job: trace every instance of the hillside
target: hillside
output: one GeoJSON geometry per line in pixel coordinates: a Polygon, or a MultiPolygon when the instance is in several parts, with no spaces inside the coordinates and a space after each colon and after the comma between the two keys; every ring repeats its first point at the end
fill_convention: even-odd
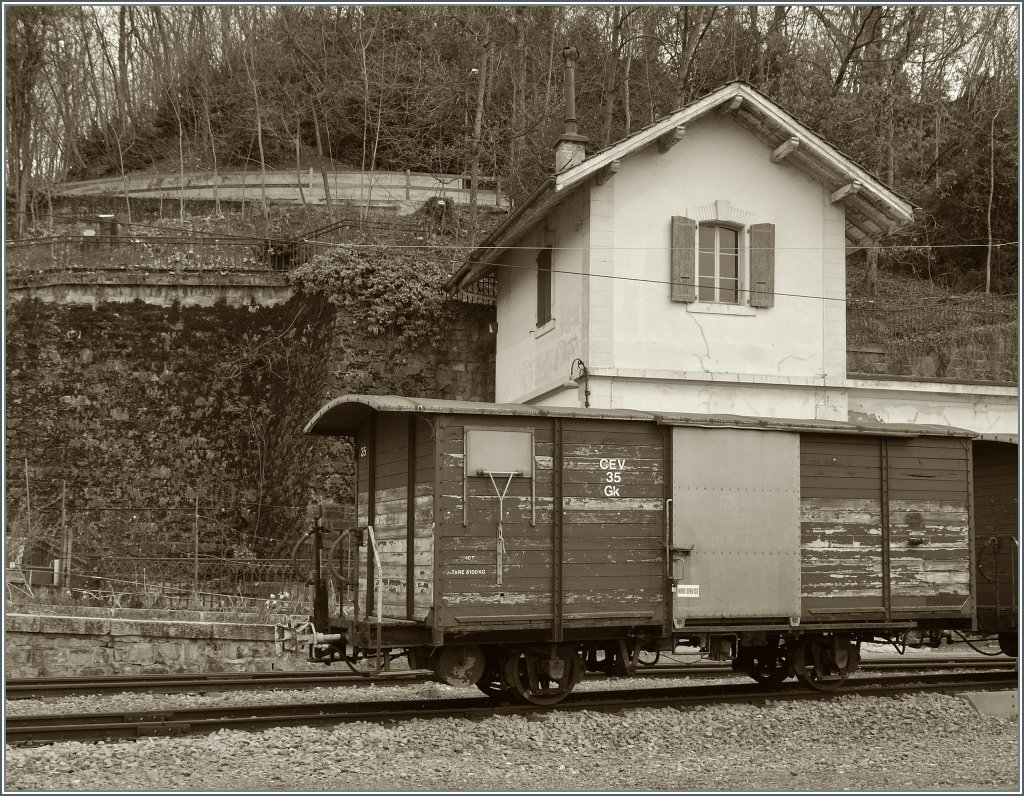
{"type": "MultiPolygon", "coordinates": [[[[42,270],[85,270],[114,267],[151,269],[228,270],[289,267],[340,243],[463,246],[469,242],[468,208],[456,201],[425,200],[416,211],[400,216],[398,206],[367,208],[358,203],[336,202],[330,213],[325,205],[271,201],[265,218],[253,192],[245,203],[222,198],[219,205],[196,186],[197,195],[186,199],[139,196],[130,199],[132,223],[126,223],[125,200],[99,184],[52,198],[46,207],[38,206],[26,240],[7,244],[7,275],[29,276],[42,270]],[[56,255],[52,238],[80,236],[84,229],[97,228],[97,213],[117,213],[121,238],[112,257],[108,250],[66,246],[56,255]],[[295,258],[267,257],[267,238],[272,243],[298,239],[310,241],[295,258]],[[155,237],[168,239],[155,246],[155,237]]],[[[1009,382],[1017,383],[1019,358],[1017,296],[993,295],[952,289],[939,282],[881,267],[874,296],[866,295],[864,262],[854,255],[848,265],[848,370],[853,374],[1009,382]]],[[[476,241],[504,217],[504,210],[492,204],[478,215],[476,241]]],[[[172,185],[176,176],[147,173],[137,179],[172,185]]],[[[956,272],[955,285],[969,283],[972,272],[956,272]]]]}
{"type": "Polygon", "coordinates": [[[848,370],[853,374],[913,376],[1017,383],[1019,379],[1019,330],[1017,296],[956,293],[927,279],[880,270],[875,295],[869,296],[865,290],[865,267],[851,262],[847,274],[847,326],[848,370]]]}

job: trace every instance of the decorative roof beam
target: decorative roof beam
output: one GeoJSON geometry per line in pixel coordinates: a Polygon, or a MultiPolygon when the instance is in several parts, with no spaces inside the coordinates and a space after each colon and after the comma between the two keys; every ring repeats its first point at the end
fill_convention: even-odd
{"type": "Polygon", "coordinates": [[[619,159],[615,159],[609,164],[598,171],[595,177],[596,183],[598,185],[602,185],[605,183],[620,170],[622,161],[619,159]]]}
{"type": "Polygon", "coordinates": [[[848,184],[833,192],[830,197],[830,202],[834,204],[848,197],[854,196],[858,194],[862,187],[862,183],[856,180],[848,184]]]}
{"type": "Polygon", "coordinates": [[[845,233],[846,238],[859,248],[870,244],[871,242],[870,238],[860,229],[847,222],[845,233]]]}
{"type": "Polygon", "coordinates": [[[739,109],[743,102],[743,96],[738,95],[733,97],[731,101],[721,107],[720,111],[722,115],[727,115],[739,109]]]}
{"type": "Polygon", "coordinates": [[[773,150],[770,157],[772,163],[778,163],[797,150],[800,145],[801,141],[799,137],[793,136],[773,150]]]}
{"type": "Polygon", "coordinates": [[[683,138],[687,127],[681,125],[660,136],[657,140],[660,154],[668,151],[683,138]]]}

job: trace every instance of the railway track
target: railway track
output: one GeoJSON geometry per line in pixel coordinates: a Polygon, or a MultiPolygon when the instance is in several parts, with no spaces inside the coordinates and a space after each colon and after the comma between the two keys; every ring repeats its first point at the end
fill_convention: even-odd
{"type": "Polygon", "coordinates": [[[209,733],[224,729],[253,731],[283,726],[336,724],[356,721],[385,722],[442,717],[478,719],[498,715],[531,714],[543,711],[608,710],[643,707],[685,708],[724,702],[754,704],[803,699],[824,699],[847,695],[882,697],[929,691],[952,693],[959,691],[1012,689],[1017,686],[1016,672],[974,672],[968,675],[908,675],[850,680],[842,690],[829,693],[804,689],[792,682],[767,692],[754,683],[603,691],[581,691],[570,695],[564,702],[552,707],[500,703],[490,699],[474,697],[366,703],[286,704],[64,715],[9,716],[6,722],[7,744],[41,744],[72,740],[81,741],[119,740],[209,733]]]}
{"type": "MultiPolygon", "coordinates": [[[[397,671],[378,674],[356,673],[339,667],[315,672],[286,672],[169,674],[114,676],[7,679],[6,684],[6,699],[27,699],[57,696],[88,695],[133,692],[174,693],[213,692],[236,690],[293,690],[323,687],[398,685],[420,683],[430,679],[430,673],[425,671],[397,671]]],[[[1013,667],[1014,661],[1003,658],[953,657],[924,661],[897,656],[888,656],[861,662],[860,671],[936,671],[954,668],[975,670],[1008,669],[1013,667]]],[[[730,666],[702,661],[695,663],[663,663],[653,667],[641,667],[636,675],[642,677],[719,677],[733,674],[730,666]]]]}

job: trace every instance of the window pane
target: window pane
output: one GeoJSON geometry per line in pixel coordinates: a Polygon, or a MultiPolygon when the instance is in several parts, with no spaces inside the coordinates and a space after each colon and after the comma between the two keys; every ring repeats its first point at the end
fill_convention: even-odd
{"type": "Polygon", "coordinates": [[[738,303],[738,280],[732,279],[731,280],[723,279],[720,284],[719,301],[725,303],[738,303]]]}
{"type": "Polygon", "coordinates": [[[738,243],[738,231],[722,227],[724,228],[719,228],[720,240],[720,249],[723,253],[728,252],[734,253],[737,249],[738,243]]]}
{"type": "Polygon", "coordinates": [[[709,250],[713,252],[715,247],[715,235],[716,227],[705,225],[699,226],[699,248],[702,250],[709,250]]]}
{"type": "Polygon", "coordinates": [[[699,280],[698,295],[698,300],[701,301],[711,302],[716,301],[714,279],[712,278],[701,277],[699,280]]]}
{"type": "Polygon", "coordinates": [[[703,277],[714,277],[715,273],[715,256],[713,251],[704,251],[702,249],[699,253],[699,275],[703,277]]]}
{"type": "Polygon", "coordinates": [[[720,276],[724,279],[736,279],[738,275],[738,256],[734,253],[727,253],[723,251],[720,257],[720,276]]]}

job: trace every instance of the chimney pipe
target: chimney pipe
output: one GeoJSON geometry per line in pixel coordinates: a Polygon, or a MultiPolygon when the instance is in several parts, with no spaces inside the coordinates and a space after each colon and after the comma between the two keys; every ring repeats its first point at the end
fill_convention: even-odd
{"type": "Polygon", "coordinates": [[[575,62],[578,57],[577,48],[568,45],[561,51],[565,62],[563,91],[565,112],[564,131],[555,144],[555,172],[558,173],[582,163],[586,156],[585,145],[588,139],[578,134],[575,104],[575,62]]]}
{"type": "Polygon", "coordinates": [[[564,74],[564,94],[565,116],[564,121],[565,127],[564,132],[570,134],[578,134],[575,103],[575,62],[578,57],[578,50],[571,46],[566,46],[561,53],[565,61],[564,74]]]}

